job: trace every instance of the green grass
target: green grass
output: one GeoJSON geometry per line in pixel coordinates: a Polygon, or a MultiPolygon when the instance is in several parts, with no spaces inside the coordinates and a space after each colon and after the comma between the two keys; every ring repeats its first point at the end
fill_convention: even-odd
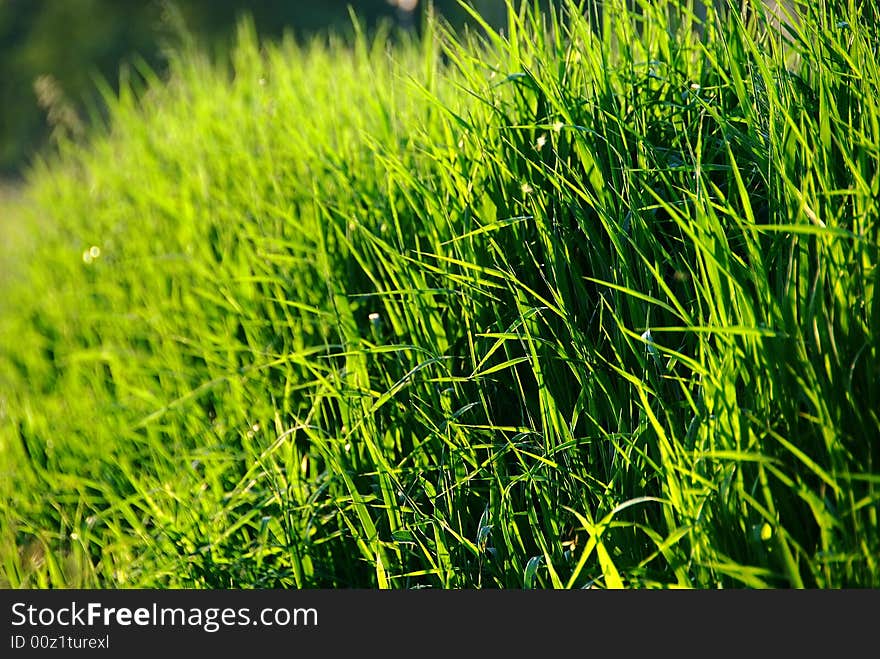
{"type": "Polygon", "coordinates": [[[0,336],[0,581],[12,587],[694,587],[880,587],[880,285],[880,81],[877,13],[872,4],[828,0],[810,5],[788,36],[753,18],[711,15],[702,32],[666,0],[647,5],[638,23],[616,2],[606,9],[601,38],[581,16],[514,9],[504,31],[457,36],[431,22],[422,40],[363,36],[356,42],[262,43],[244,22],[230,62],[213,62],[193,47],[180,49],[165,81],[144,70],[110,104],[109,125],[33,168],[26,190],[38,226],[22,275],[4,283],[0,336]]]}

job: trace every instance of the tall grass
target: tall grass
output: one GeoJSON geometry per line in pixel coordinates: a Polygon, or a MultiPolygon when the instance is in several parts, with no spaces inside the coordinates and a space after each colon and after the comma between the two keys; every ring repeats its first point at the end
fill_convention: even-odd
{"type": "Polygon", "coordinates": [[[110,125],[34,168],[27,187],[42,228],[23,284],[7,285],[0,334],[1,577],[12,587],[852,587],[879,586],[880,290],[878,278],[880,123],[877,16],[872,4],[831,0],[812,4],[785,30],[775,29],[756,3],[747,18],[732,9],[698,24],[685,3],[659,0],[631,15],[620,1],[608,2],[597,26],[571,5],[556,13],[511,6],[507,27],[458,35],[431,19],[420,42],[401,35],[262,44],[244,21],[230,62],[213,62],[193,47],[180,50],[165,81],[144,70],[110,103],[110,125]]]}

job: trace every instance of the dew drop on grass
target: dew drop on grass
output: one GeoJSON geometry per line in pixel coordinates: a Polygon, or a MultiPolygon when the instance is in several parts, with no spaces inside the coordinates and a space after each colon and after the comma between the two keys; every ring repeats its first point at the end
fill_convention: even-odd
{"type": "Polygon", "coordinates": [[[99,247],[93,245],[83,252],[82,259],[85,264],[90,264],[100,257],[101,251],[99,247]]]}
{"type": "Polygon", "coordinates": [[[368,317],[374,341],[378,343],[382,326],[382,320],[380,314],[375,312],[371,312],[368,317]]]}

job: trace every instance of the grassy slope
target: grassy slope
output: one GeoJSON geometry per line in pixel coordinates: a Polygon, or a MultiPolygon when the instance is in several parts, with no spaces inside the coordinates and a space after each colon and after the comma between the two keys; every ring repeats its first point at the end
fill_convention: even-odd
{"type": "Polygon", "coordinates": [[[638,35],[620,12],[606,11],[603,41],[579,18],[560,28],[552,17],[513,13],[506,34],[459,41],[435,27],[423,43],[388,47],[382,38],[348,47],[260,45],[244,25],[231,68],[182,53],[170,79],[115,99],[110,130],[33,172],[29,190],[49,224],[31,261],[27,286],[6,285],[7,308],[0,321],[1,572],[12,586],[486,586],[879,586],[878,486],[880,290],[877,286],[880,136],[876,17],[839,6],[805,18],[793,46],[728,20],[697,39],[668,31],[661,2],[638,35]]]}

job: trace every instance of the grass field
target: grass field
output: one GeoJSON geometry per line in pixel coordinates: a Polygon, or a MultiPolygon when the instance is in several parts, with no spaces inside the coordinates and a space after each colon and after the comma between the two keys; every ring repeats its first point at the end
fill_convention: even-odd
{"type": "Polygon", "coordinates": [[[141,69],[110,103],[109,123],[33,167],[20,220],[34,229],[0,295],[0,583],[13,587],[719,588],[880,587],[880,167],[880,22],[872,2],[812,2],[785,33],[768,28],[760,12],[711,14],[701,31],[672,1],[646,5],[638,22],[613,1],[596,27],[580,14],[512,9],[505,30],[456,35],[436,21],[422,37],[363,36],[356,42],[265,43],[243,22],[230,61],[212,61],[195,46],[181,46],[165,79],[141,69]]]}

